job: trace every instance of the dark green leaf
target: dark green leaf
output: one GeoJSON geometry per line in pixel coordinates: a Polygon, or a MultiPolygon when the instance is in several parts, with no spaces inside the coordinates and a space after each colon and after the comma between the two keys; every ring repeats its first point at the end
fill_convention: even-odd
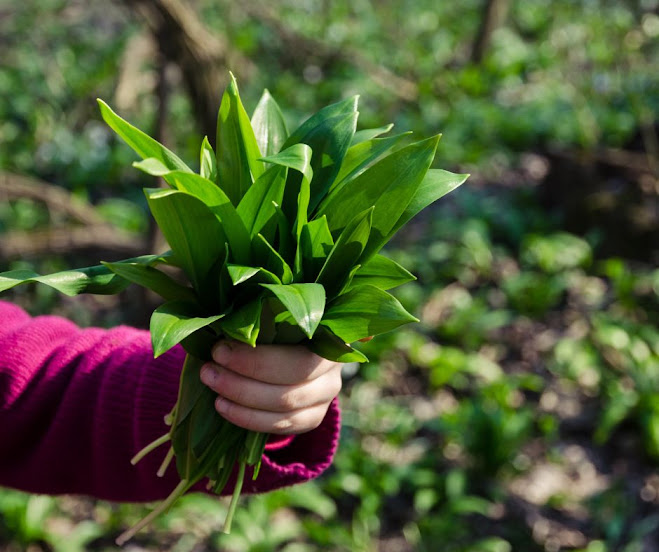
{"type": "Polygon", "coordinates": [[[355,362],[361,363],[368,362],[368,358],[359,351],[355,350],[328,329],[320,325],[316,331],[313,338],[307,345],[310,350],[320,356],[329,360],[342,363],[355,362]]]}
{"type": "Polygon", "coordinates": [[[370,237],[364,253],[364,261],[377,252],[385,242],[392,229],[401,216],[420,185],[433,159],[439,138],[435,137],[414,143],[391,154],[370,167],[354,179],[349,186],[344,186],[329,195],[319,208],[317,216],[326,215],[332,235],[337,235],[352,219],[357,214],[372,206],[375,206],[370,237]]]}
{"type": "Polygon", "coordinates": [[[131,282],[147,288],[158,294],[167,300],[180,300],[195,301],[196,298],[193,290],[174,281],[171,277],[159,270],[150,266],[138,263],[116,262],[118,263],[102,263],[114,273],[131,282]]]}
{"type": "Polygon", "coordinates": [[[434,202],[455,189],[466,181],[470,174],[456,174],[440,169],[430,169],[426,174],[416,192],[407,207],[394,226],[387,237],[387,242],[392,236],[398,230],[422,210],[434,202]]]}
{"type": "Polygon", "coordinates": [[[250,261],[250,247],[251,239],[242,219],[226,194],[211,181],[195,174],[177,172],[170,173],[172,183],[178,190],[189,193],[199,199],[210,208],[220,221],[230,247],[231,253],[235,261],[244,264],[250,261]]]}
{"type": "Polygon", "coordinates": [[[363,338],[376,335],[390,331],[403,324],[419,321],[413,316],[407,312],[397,299],[388,293],[373,286],[363,285],[352,289],[331,302],[325,312],[321,324],[329,329],[347,343],[351,343],[363,338]]]}
{"type": "Polygon", "coordinates": [[[207,317],[199,316],[198,307],[193,303],[175,300],[167,302],[157,308],[152,315],[150,323],[150,329],[155,357],[159,356],[179,343],[188,336],[198,330],[220,319],[224,315],[218,315],[207,317]]]}
{"type": "Polygon", "coordinates": [[[279,107],[266,88],[263,93],[259,102],[256,107],[252,117],[251,122],[258,145],[262,155],[269,156],[279,152],[288,135],[284,118],[279,107]]]}
{"type": "MultiPolygon", "coordinates": [[[[356,127],[358,96],[333,104],[322,109],[312,116],[290,135],[283,147],[286,148],[299,143],[309,144],[313,152],[312,167],[314,173],[313,188],[310,192],[310,207],[312,211],[328,190],[340,168],[344,156],[349,146],[356,127]]],[[[297,206],[297,199],[299,194],[300,180],[296,175],[289,174],[283,205],[283,210],[290,219],[297,206]]]]}
{"type": "Polygon", "coordinates": [[[252,238],[258,233],[262,231],[264,227],[272,218],[275,214],[275,204],[280,205],[282,201],[288,168],[281,166],[274,166],[265,171],[246,192],[238,205],[237,210],[249,234],[252,238]]]}
{"type": "Polygon", "coordinates": [[[149,189],[145,191],[152,214],[184,270],[190,279],[195,290],[204,293],[201,288],[210,269],[224,250],[226,241],[222,226],[214,213],[200,200],[187,193],[175,190],[149,189]]]}
{"type": "Polygon", "coordinates": [[[260,328],[260,321],[262,306],[262,298],[258,298],[233,311],[220,321],[218,325],[221,331],[230,337],[255,347],[260,328]]]}
{"type": "Polygon", "coordinates": [[[399,144],[402,139],[411,134],[411,131],[394,136],[385,138],[369,140],[350,147],[347,151],[340,170],[330,190],[336,189],[349,182],[363,172],[369,167],[387,154],[399,144]]]}
{"type": "Polygon", "coordinates": [[[256,179],[264,172],[264,165],[259,159],[261,155],[251,124],[240,99],[238,89],[235,79],[231,74],[231,81],[224,93],[218,115],[217,128],[216,153],[218,177],[218,184],[230,199],[233,205],[237,206],[245,193],[256,179]]]}
{"type": "Polygon", "coordinates": [[[399,264],[392,260],[382,255],[374,255],[367,263],[360,267],[353,278],[351,286],[353,287],[361,285],[372,285],[380,289],[385,290],[391,289],[411,281],[416,280],[416,277],[399,264]]]}
{"type": "Polygon", "coordinates": [[[324,216],[306,224],[302,230],[301,239],[303,270],[306,281],[315,281],[326,259],[334,244],[331,233],[327,224],[327,218],[324,216]]]}
{"type": "Polygon", "coordinates": [[[298,325],[307,336],[311,338],[321,320],[325,306],[325,291],[322,285],[313,283],[283,285],[261,284],[261,285],[271,291],[282,303],[291,314],[298,325]]]}
{"type": "Polygon", "coordinates": [[[357,264],[369,238],[373,212],[373,208],[369,208],[356,216],[344,229],[327,258],[315,282],[322,284],[330,298],[335,296],[343,287],[353,267],[357,264]]]}
{"type": "Polygon", "coordinates": [[[293,280],[293,274],[289,266],[281,256],[261,234],[257,234],[252,244],[254,250],[255,258],[259,259],[259,263],[267,270],[273,273],[281,280],[283,284],[290,284],[293,280]]]}
{"type": "Polygon", "coordinates": [[[158,160],[166,167],[170,170],[179,170],[189,172],[193,172],[179,157],[164,146],[120,117],[102,100],[97,99],[103,119],[142,159],[153,158],[158,160]]]}

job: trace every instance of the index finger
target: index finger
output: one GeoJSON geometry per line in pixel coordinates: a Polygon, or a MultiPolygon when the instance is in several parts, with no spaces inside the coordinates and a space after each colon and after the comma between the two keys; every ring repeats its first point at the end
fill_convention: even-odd
{"type": "Polygon", "coordinates": [[[336,363],[318,356],[302,345],[259,345],[252,347],[244,343],[231,341],[220,341],[214,347],[212,353],[213,360],[218,364],[232,371],[247,377],[270,384],[285,385],[294,385],[313,380],[335,367],[336,363]]]}

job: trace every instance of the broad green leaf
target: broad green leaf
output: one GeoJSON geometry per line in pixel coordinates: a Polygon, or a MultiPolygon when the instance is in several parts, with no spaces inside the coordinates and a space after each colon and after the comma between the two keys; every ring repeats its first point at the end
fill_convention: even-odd
{"type": "Polygon", "coordinates": [[[150,266],[138,263],[125,263],[127,262],[108,263],[104,262],[103,265],[110,269],[114,273],[131,282],[147,288],[156,293],[167,300],[178,300],[195,301],[196,297],[193,290],[174,281],[171,277],[159,270],[150,266]]]}
{"type": "Polygon", "coordinates": [[[261,234],[257,234],[252,243],[254,252],[255,258],[259,259],[259,263],[267,270],[273,273],[281,280],[283,284],[290,284],[293,280],[293,274],[289,265],[282,257],[261,234]]]}
{"type": "Polygon", "coordinates": [[[188,336],[198,330],[207,326],[220,319],[223,315],[218,315],[207,317],[198,316],[198,307],[193,303],[178,300],[167,302],[157,308],[153,313],[150,323],[150,329],[155,358],[159,356],[179,343],[188,336]]]}
{"type": "Polygon", "coordinates": [[[302,331],[311,339],[322,318],[325,305],[325,291],[322,285],[313,283],[283,285],[261,284],[264,287],[271,291],[282,303],[291,314],[302,331]]]}
{"type": "Polygon", "coordinates": [[[380,127],[372,129],[363,129],[355,132],[351,143],[351,147],[356,145],[373,139],[381,135],[389,132],[393,128],[394,124],[390,122],[390,124],[380,127]]]}
{"type": "Polygon", "coordinates": [[[356,272],[351,283],[351,287],[362,285],[372,285],[380,289],[385,290],[391,289],[411,281],[416,280],[416,277],[399,264],[392,260],[382,255],[376,254],[356,272]]]}
{"type": "Polygon", "coordinates": [[[202,293],[207,274],[225,248],[225,238],[223,228],[213,211],[200,200],[190,194],[176,190],[146,189],[145,192],[150,209],[163,234],[197,292],[202,293]]]}
{"type": "Polygon", "coordinates": [[[230,247],[232,255],[235,261],[245,264],[249,262],[251,239],[242,219],[226,194],[211,181],[196,174],[183,173],[179,171],[175,171],[169,174],[172,184],[179,190],[191,194],[204,203],[216,215],[220,222],[230,247]]]}
{"type": "Polygon", "coordinates": [[[353,267],[357,264],[369,238],[373,212],[373,208],[369,208],[356,216],[345,228],[339,237],[327,258],[315,282],[323,285],[329,298],[334,297],[343,287],[353,267]]]}
{"type": "MultiPolygon", "coordinates": [[[[314,172],[313,188],[310,193],[310,206],[311,212],[326,193],[339,170],[344,156],[355,132],[356,122],[358,116],[357,109],[358,97],[355,96],[326,107],[314,114],[289,136],[282,148],[286,148],[298,143],[304,143],[309,145],[313,151],[312,168],[314,172]]],[[[299,193],[300,181],[298,176],[289,174],[283,205],[283,210],[290,219],[295,210],[299,193]]]]}
{"type": "Polygon", "coordinates": [[[227,267],[228,272],[234,286],[238,285],[252,278],[254,283],[263,283],[282,284],[281,280],[273,273],[261,267],[254,267],[228,264],[227,267]]]}
{"type": "Polygon", "coordinates": [[[326,120],[339,115],[345,115],[350,113],[357,112],[357,108],[359,96],[354,96],[330,105],[323,108],[311,116],[294,131],[290,135],[284,144],[283,148],[291,147],[290,146],[304,141],[303,138],[315,128],[321,125],[326,120]]]}
{"type": "Polygon", "coordinates": [[[321,324],[329,329],[347,343],[352,343],[363,338],[376,335],[390,331],[404,324],[419,320],[406,311],[399,301],[387,292],[370,285],[363,285],[352,289],[334,300],[328,306],[323,317],[321,324]]]}
{"type": "Polygon", "coordinates": [[[422,181],[434,157],[439,135],[413,144],[395,152],[376,163],[351,181],[350,185],[341,187],[327,197],[320,206],[316,217],[326,215],[333,235],[339,234],[355,215],[370,207],[375,206],[370,237],[362,259],[366,260],[383,246],[392,229],[404,212],[422,181]]]}
{"type": "Polygon", "coordinates": [[[301,240],[303,270],[306,281],[315,281],[326,259],[334,244],[331,233],[327,224],[327,218],[324,216],[306,224],[302,229],[301,240]]]}
{"type": "Polygon", "coordinates": [[[264,227],[272,218],[275,214],[275,204],[280,205],[282,201],[288,168],[281,166],[273,166],[264,172],[247,191],[236,208],[251,238],[262,231],[264,227]]]}
{"type": "Polygon", "coordinates": [[[413,197],[387,237],[387,241],[403,226],[421,211],[434,202],[455,189],[465,182],[470,175],[468,174],[456,174],[440,169],[429,169],[413,197]]]}
{"type": "Polygon", "coordinates": [[[233,205],[237,206],[245,193],[256,179],[264,172],[264,165],[259,159],[261,155],[251,124],[240,99],[237,84],[232,74],[231,81],[223,95],[218,115],[217,128],[216,152],[218,179],[218,184],[230,199],[233,205]]]}
{"type": "Polygon", "coordinates": [[[340,187],[356,177],[388,153],[399,144],[402,139],[411,134],[411,131],[390,137],[370,140],[350,147],[347,151],[340,170],[331,188],[333,190],[340,187]]]}
{"type": "Polygon", "coordinates": [[[217,324],[220,330],[230,337],[255,347],[260,328],[260,321],[262,306],[262,299],[258,298],[231,312],[217,324]]]}
{"type": "Polygon", "coordinates": [[[179,170],[189,172],[193,172],[178,156],[161,144],[117,115],[104,101],[97,99],[104,120],[142,159],[153,158],[158,160],[166,167],[170,170],[179,170]]]}
{"type": "Polygon", "coordinates": [[[202,142],[200,153],[200,175],[214,183],[217,183],[217,170],[216,157],[211,145],[210,144],[207,136],[205,136],[202,142]]]}
{"type": "MultiPolygon", "coordinates": [[[[0,292],[10,289],[18,285],[29,283],[39,283],[51,287],[68,296],[73,296],[84,293],[99,294],[116,294],[127,287],[129,281],[116,274],[107,267],[102,265],[59,272],[47,275],[42,275],[30,270],[16,270],[0,273],[0,292]]],[[[147,255],[139,257],[118,262],[120,263],[136,263],[147,265],[165,262],[165,257],[160,255],[147,255]]]]}
{"type": "MultiPolygon", "coordinates": [[[[314,177],[311,166],[312,158],[312,150],[307,144],[294,144],[278,154],[264,159],[266,161],[291,168],[299,172],[302,176],[298,187],[297,206],[295,225],[293,230],[295,237],[296,255],[294,265],[295,273],[299,274],[301,270],[301,261],[300,238],[303,226],[307,223],[307,217],[310,195],[310,183],[314,177]]],[[[283,226],[288,226],[280,224],[280,236],[283,236],[283,226]]],[[[288,187],[291,179],[287,179],[286,186],[288,187]]],[[[284,194],[288,193],[287,189],[284,194]]]]}
{"type": "Polygon", "coordinates": [[[285,120],[279,107],[266,88],[263,93],[256,107],[251,119],[251,124],[253,128],[257,143],[263,156],[269,156],[279,152],[288,135],[285,120]]]}
{"type": "Polygon", "coordinates": [[[320,356],[329,360],[342,363],[357,362],[359,363],[368,362],[368,358],[360,352],[350,346],[324,326],[320,325],[317,329],[312,340],[306,345],[310,350],[320,356]]]}
{"type": "Polygon", "coordinates": [[[139,161],[133,162],[132,166],[152,176],[160,177],[167,174],[172,171],[163,162],[158,159],[151,157],[139,161]]]}

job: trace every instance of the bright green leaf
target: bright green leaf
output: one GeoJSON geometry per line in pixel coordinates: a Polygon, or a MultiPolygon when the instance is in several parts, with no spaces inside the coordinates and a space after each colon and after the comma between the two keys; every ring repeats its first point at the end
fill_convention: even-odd
{"type": "Polygon", "coordinates": [[[259,334],[262,305],[262,300],[258,298],[233,311],[220,321],[218,325],[221,331],[232,338],[248,344],[252,346],[256,346],[256,341],[259,334]]]}
{"type": "Polygon", "coordinates": [[[373,139],[383,134],[388,133],[394,126],[393,122],[389,124],[378,128],[370,129],[363,129],[355,132],[351,143],[351,147],[356,145],[373,139]]]}
{"type": "Polygon", "coordinates": [[[199,317],[196,304],[185,301],[169,301],[156,309],[151,317],[150,328],[154,353],[156,358],[179,343],[194,332],[220,319],[224,315],[218,315],[207,317],[199,317]]]}
{"type": "Polygon", "coordinates": [[[416,277],[399,264],[392,260],[382,255],[375,255],[357,271],[352,281],[351,287],[355,287],[359,285],[372,285],[380,289],[385,290],[391,289],[411,281],[416,280],[416,277]]]}
{"type": "Polygon", "coordinates": [[[264,165],[259,159],[261,155],[251,124],[240,99],[237,84],[232,74],[231,81],[223,95],[218,115],[217,128],[216,152],[218,179],[218,184],[230,199],[233,205],[237,206],[245,193],[256,179],[264,172],[264,165]]]}
{"type": "Polygon", "coordinates": [[[225,238],[222,226],[214,213],[202,201],[187,193],[176,190],[150,189],[145,190],[151,211],[162,232],[197,292],[203,291],[207,274],[225,248],[225,238]]]}
{"type": "Polygon", "coordinates": [[[302,230],[300,241],[302,250],[303,273],[307,281],[315,281],[324,263],[334,244],[331,233],[327,224],[327,220],[324,216],[305,224],[302,230]]]}
{"type": "Polygon", "coordinates": [[[149,289],[167,300],[179,300],[194,301],[196,298],[193,290],[174,281],[171,277],[159,270],[150,266],[139,263],[129,263],[123,262],[107,263],[102,263],[110,270],[128,281],[149,289]]]}
{"type": "Polygon", "coordinates": [[[353,267],[358,264],[359,259],[369,239],[373,211],[372,207],[355,216],[345,228],[334,245],[319,274],[316,281],[324,286],[328,297],[332,297],[341,291],[353,267]]]}
{"type": "Polygon", "coordinates": [[[270,290],[282,303],[294,318],[298,325],[310,339],[313,335],[321,320],[325,306],[325,291],[322,285],[313,283],[303,283],[301,284],[280,285],[260,284],[264,287],[270,290]]]}
{"type": "Polygon", "coordinates": [[[281,204],[283,197],[288,168],[283,166],[273,166],[264,172],[247,191],[241,200],[236,210],[241,218],[249,234],[252,238],[264,229],[265,225],[270,221],[275,214],[275,205],[281,204]]]}
{"type": "Polygon", "coordinates": [[[211,145],[210,144],[207,136],[205,136],[202,142],[200,153],[200,175],[214,183],[217,183],[217,170],[216,157],[211,145]]]}
{"type": "Polygon", "coordinates": [[[376,335],[390,331],[404,324],[419,320],[407,312],[397,299],[388,293],[373,286],[364,285],[353,288],[330,303],[325,312],[321,324],[328,328],[347,343],[351,343],[363,338],[376,335]]]}
{"type": "Polygon", "coordinates": [[[262,155],[269,156],[279,152],[288,135],[285,120],[279,107],[266,88],[263,93],[258,103],[252,116],[251,122],[258,145],[262,155]]]}
{"type": "Polygon", "coordinates": [[[429,169],[411,200],[398,220],[388,235],[386,241],[387,241],[404,225],[408,222],[421,211],[434,202],[455,189],[465,182],[470,174],[456,174],[440,169],[429,169]]]}
{"type": "Polygon", "coordinates": [[[252,278],[254,283],[265,283],[280,284],[282,283],[276,275],[269,271],[261,267],[254,267],[228,264],[227,267],[228,272],[234,286],[238,285],[252,278]]]}
{"type": "Polygon", "coordinates": [[[189,172],[193,172],[179,157],[164,146],[120,117],[102,100],[97,99],[103,119],[142,159],[153,158],[158,160],[170,170],[179,170],[189,172]]]}
{"type": "Polygon", "coordinates": [[[316,331],[312,340],[307,345],[311,351],[322,357],[332,361],[344,363],[355,362],[361,363],[368,362],[368,358],[358,350],[354,349],[324,326],[320,325],[316,331]]]}
{"type": "Polygon", "coordinates": [[[293,280],[293,274],[289,265],[282,257],[261,234],[258,234],[253,241],[253,246],[255,258],[259,259],[259,263],[267,270],[273,273],[281,280],[283,284],[290,284],[293,280]]]}

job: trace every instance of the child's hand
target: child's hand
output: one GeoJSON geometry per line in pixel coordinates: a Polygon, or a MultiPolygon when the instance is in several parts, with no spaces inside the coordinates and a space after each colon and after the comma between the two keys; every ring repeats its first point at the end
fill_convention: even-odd
{"type": "Polygon", "coordinates": [[[222,341],[215,346],[212,354],[214,362],[207,363],[201,370],[201,380],[219,395],[215,404],[217,410],[224,418],[237,425],[254,431],[278,434],[297,434],[312,430],[320,425],[332,400],[337,396],[341,388],[341,364],[321,358],[302,346],[260,345],[254,348],[242,343],[222,341]]]}

